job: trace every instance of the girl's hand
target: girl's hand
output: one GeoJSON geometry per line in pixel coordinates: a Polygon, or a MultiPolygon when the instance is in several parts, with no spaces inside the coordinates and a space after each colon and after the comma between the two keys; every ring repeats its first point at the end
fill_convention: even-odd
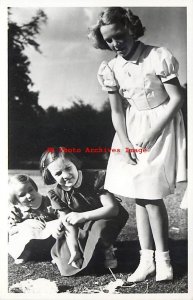
{"type": "Polygon", "coordinates": [[[124,154],[123,154],[125,158],[127,163],[129,164],[136,165],[137,163],[137,157],[135,151],[132,151],[133,148],[134,150],[134,148],[131,142],[128,142],[127,145],[124,146],[124,154]]]}
{"type": "Polygon", "coordinates": [[[44,222],[34,219],[28,219],[24,221],[20,224],[20,225],[30,227],[34,229],[44,229],[46,225],[44,222]]]}
{"type": "Polygon", "coordinates": [[[83,263],[83,259],[81,254],[80,251],[75,251],[77,252],[71,253],[70,261],[69,259],[68,265],[69,264],[70,264],[74,267],[79,269],[81,268],[83,263]]]}
{"type": "Polygon", "coordinates": [[[60,237],[63,233],[64,231],[64,227],[62,222],[60,222],[59,221],[58,226],[55,227],[52,231],[52,236],[56,239],[60,237]]]}
{"type": "Polygon", "coordinates": [[[149,132],[146,133],[141,135],[137,141],[136,144],[137,146],[142,148],[151,149],[157,140],[160,135],[160,132],[154,131],[151,129],[150,128],[149,132]]]}
{"type": "Polygon", "coordinates": [[[86,220],[83,213],[71,212],[65,216],[65,221],[72,225],[74,225],[78,223],[82,223],[86,221],[86,220]]]}

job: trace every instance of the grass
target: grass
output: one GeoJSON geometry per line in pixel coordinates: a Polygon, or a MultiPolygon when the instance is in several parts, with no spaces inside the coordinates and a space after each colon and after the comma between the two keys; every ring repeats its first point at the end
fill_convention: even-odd
{"type": "MultiPolygon", "coordinates": [[[[123,287],[118,289],[118,293],[128,293],[132,294],[139,293],[188,293],[187,274],[187,211],[180,209],[180,204],[184,191],[186,187],[186,183],[179,183],[174,194],[165,198],[165,203],[168,209],[169,221],[169,243],[172,263],[174,270],[174,280],[171,282],[156,282],[154,277],[130,287],[123,287]]],[[[13,260],[9,255],[8,272],[8,279],[9,287],[18,282],[28,279],[46,278],[56,282],[60,292],[68,292],[77,294],[86,293],[93,293],[98,291],[111,281],[113,281],[113,277],[109,270],[104,269],[100,257],[97,253],[88,267],[81,273],[71,277],[62,277],[59,272],[56,266],[52,265],[50,261],[36,262],[32,261],[22,265],[15,265],[13,260]]],[[[138,264],[139,257],[138,255],[139,247],[135,217],[135,205],[134,200],[126,198],[122,198],[122,204],[128,211],[130,216],[128,221],[119,236],[115,245],[117,249],[116,253],[119,265],[113,271],[116,277],[126,280],[128,274],[134,271],[138,264]]],[[[20,173],[27,173],[33,178],[39,187],[39,193],[46,194],[50,187],[44,186],[38,171],[29,171],[16,170],[8,172],[11,174],[20,173]]]]}

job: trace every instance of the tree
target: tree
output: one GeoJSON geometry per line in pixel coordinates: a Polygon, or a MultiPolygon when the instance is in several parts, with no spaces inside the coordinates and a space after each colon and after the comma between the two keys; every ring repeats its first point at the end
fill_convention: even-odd
{"type": "MultiPolygon", "coordinates": [[[[30,62],[24,51],[27,46],[30,45],[34,47],[36,51],[41,52],[39,45],[36,40],[36,36],[40,31],[40,25],[46,22],[47,18],[45,14],[42,10],[38,10],[36,17],[35,15],[29,23],[24,24],[20,26],[14,22],[13,23],[10,19],[11,12],[9,15],[8,32],[8,87],[9,89],[8,96],[10,112],[14,109],[14,115],[17,115],[15,109],[21,113],[28,108],[30,108],[32,113],[38,106],[38,93],[31,90],[33,83],[29,75],[30,74],[29,65],[30,67],[30,62]]],[[[20,117],[20,113],[18,116],[20,117]]]]}
{"type": "Polygon", "coordinates": [[[33,124],[37,124],[38,118],[45,112],[38,103],[39,92],[32,90],[33,83],[30,77],[30,68],[29,70],[30,63],[29,59],[25,53],[25,50],[28,45],[32,46],[35,50],[41,53],[39,44],[36,39],[40,31],[41,25],[47,21],[47,17],[42,10],[37,11],[36,15],[29,22],[22,25],[19,25],[11,20],[11,12],[9,8],[8,35],[8,97],[9,129],[9,166],[13,166],[16,160],[27,151],[26,146],[26,141],[29,141],[30,129],[33,124]]]}

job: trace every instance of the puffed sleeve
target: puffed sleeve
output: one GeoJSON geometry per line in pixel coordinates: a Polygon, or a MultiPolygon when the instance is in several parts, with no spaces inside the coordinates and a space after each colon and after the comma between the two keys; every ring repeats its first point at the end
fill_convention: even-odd
{"type": "Polygon", "coordinates": [[[153,62],[155,69],[155,71],[156,75],[160,76],[162,82],[168,81],[169,80],[173,78],[178,76],[178,74],[179,64],[177,60],[169,50],[163,47],[162,47],[155,49],[155,50],[153,58],[153,62]]]}
{"type": "Polygon", "coordinates": [[[99,196],[108,192],[105,188],[104,190],[104,185],[106,173],[104,170],[100,170],[102,171],[97,171],[95,178],[95,183],[94,185],[96,194],[99,195],[99,196]]]}
{"type": "Polygon", "coordinates": [[[113,72],[109,65],[106,61],[103,61],[100,66],[98,71],[97,76],[99,83],[102,87],[102,90],[110,92],[114,92],[118,90],[117,83],[113,72]]]}

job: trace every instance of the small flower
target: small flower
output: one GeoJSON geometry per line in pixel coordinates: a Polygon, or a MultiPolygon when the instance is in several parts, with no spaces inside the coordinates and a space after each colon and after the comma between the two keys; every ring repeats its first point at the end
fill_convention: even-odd
{"type": "Polygon", "coordinates": [[[111,281],[108,283],[109,284],[105,286],[105,290],[106,290],[110,293],[115,293],[116,289],[119,287],[123,286],[124,282],[122,279],[116,279],[116,281],[111,281]]]}

